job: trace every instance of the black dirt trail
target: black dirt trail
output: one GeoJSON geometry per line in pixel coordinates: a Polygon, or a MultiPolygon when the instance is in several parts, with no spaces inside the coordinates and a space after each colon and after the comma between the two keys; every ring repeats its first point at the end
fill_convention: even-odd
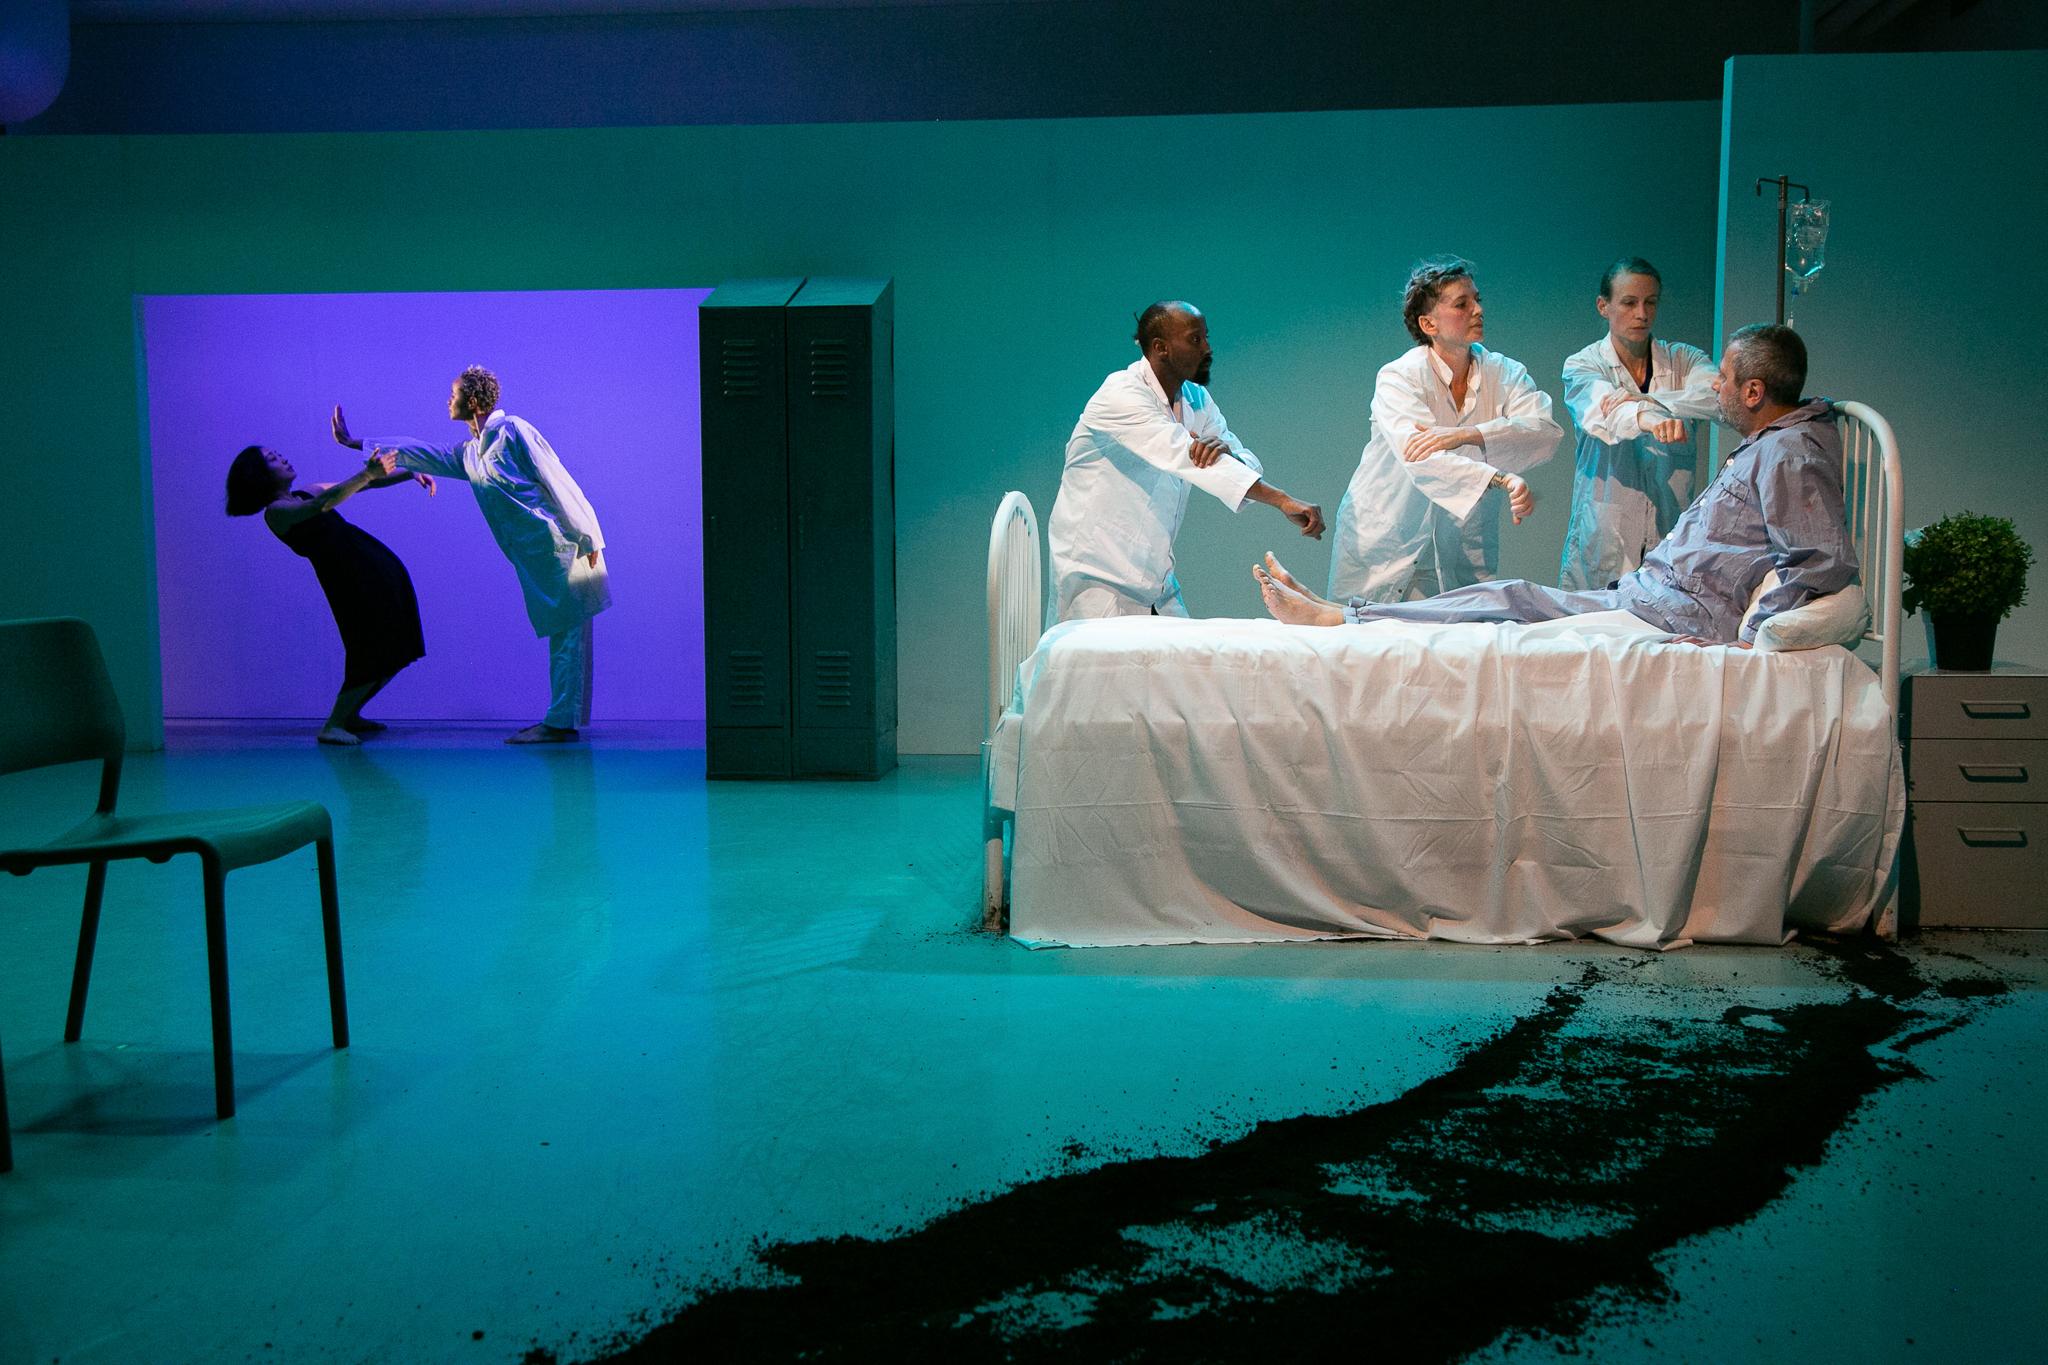
{"type": "Polygon", "coordinates": [[[715,1290],[605,1360],[1205,1361],[1371,1352],[1405,1360],[1454,1360],[1510,1331],[1573,1333],[1598,1289],[1654,1302],[1668,1293],[1651,1258],[1685,1238],[1748,1219],[1776,1198],[1870,1094],[1914,1072],[1872,1047],[1969,1007],[1941,997],[1892,949],[1857,945],[1828,951],[1847,997],[1777,1009],[1730,1008],[1715,1018],[1650,1014],[1631,1005],[1699,1005],[1702,993],[1633,986],[1595,968],[1441,1074],[1392,1100],[1346,1113],[1271,1121],[1197,1156],[1132,1159],[1034,1181],[885,1240],[841,1238],[763,1248],[760,1260],[793,1283],[715,1290]],[[1593,987],[1603,987],[1603,1009],[1584,1008],[1593,987]]]}

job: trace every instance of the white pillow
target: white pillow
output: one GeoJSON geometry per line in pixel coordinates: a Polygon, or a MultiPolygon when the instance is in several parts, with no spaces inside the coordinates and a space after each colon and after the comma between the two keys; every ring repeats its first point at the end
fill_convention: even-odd
{"type": "MultiPolygon", "coordinates": [[[[1871,621],[1866,598],[1860,586],[1853,584],[1836,593],[1815,598],[1799,607],[1774,614],[1755,626],[1754,643],[1758,650],[1772,652],[1804,650],[1833,645],[1852,647],[1863,635],[1871,621]]],[[[1745,628],[1754,622],[1761,597],[1781,582],[1776,570],[1769,572],[1753,595],[1744,619],[1745,628]]]]}

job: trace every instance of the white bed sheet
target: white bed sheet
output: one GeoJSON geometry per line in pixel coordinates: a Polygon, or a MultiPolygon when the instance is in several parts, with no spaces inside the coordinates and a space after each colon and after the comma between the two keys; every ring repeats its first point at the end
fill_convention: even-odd
{"type": "Polygon", "coordinates": [[[1020,670],[1016,700],[991,744],[991,802],[1013,811],[1011,934],[1035,947],[1417,936],[1490,944],[1591,936],[1646,948],[1701,941],[1779,944],[1800,927],[1844,932],[1864,925],[1890,894],[1904,815],[1903,769],[1877,675],[1843,648],[1772,654],[1679,645],[1625,612],[1536,625],[1292,627],[1266,621],[1141,618],[1067,623],[1048,632],[1020,670]]]}

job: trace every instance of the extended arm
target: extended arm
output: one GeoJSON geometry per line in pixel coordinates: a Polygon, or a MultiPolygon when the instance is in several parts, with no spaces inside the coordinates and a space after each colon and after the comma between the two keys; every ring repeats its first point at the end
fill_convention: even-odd
{"type": "Polygon", "coordinates": [[[358,450],[366,448],[388,451],[394,456],[396,467],[412,472],[454,478],[467,478],[462,463],[464,445],[443,446],[398,438],[378,438],[367,442],[351,436],[342,408],[337,404],[332,415],[332,427],[335,440],[343,446],[358,450]]]}
{"type": "Polygon", "coordinates": [[[1247,467],[1256,474],[1264,474],[1261,462],[1236,436],[1213,401],[1206,401],[1190,411],[1186,425],[1194,441],[1195,450],[1191,452],[1191,459],[1200,467],[1214,460],[1204,461],[1200,449],[1205,446],[1218,455],[1227,455],[1247,467]]]}
{"type": "Polygon", "coordinates": [[[1463,521],[1483,497],[1495,469],[1483,461],[1445,449],[1414,458],[1402,455],[1419,434],[1436,422],[1423,393],[1411,378],[1389,367],[1380,372],[1370,408],[1374,433],[1387,443],[1404,474],[1422,494],[1463,521]]]}
{"type": "Polygon", "coordinates": [[[1719,370],[1713,361],[1703,350],[1674,342],[1669,349],[1675,369],[1682,362],[1686,371],[1675,389],[1658,392],[1653,397],[1655,404],[1678,419],[1714,421],[1719,415],[1719,399],[1713,386],[1719,370]]]}
{"type": "Polygon", "coordinates": [[[1602,443],[1612,445],[1642,436],[1646,404],[1611,382],[1602,366],[1574,357],[1567,362],[1563,372],[1566,406],[1579,429],[1602,443]]]}
{"type": "Polygon", "coordinates": [[[415,482],[425,488],[430,497],[436,495],[435,477],[427,473],[398,470],[390,474],[374,478],[367,486],[371,489],[379,489],[415,482]]]}
{"type": "Polygon", "coordinates": [[[1095,395],[1084,412],[1083,422],[1100,443],[1121,446],[1139,459],[1213,495],[1234,511],[1241,506],[1249,489],[1260,480],[1258,466],[1238,458],[1218,459],[1199,467],[1189,456],[1196,437],[1149,395],[1115,391],[1095,395]]]}
{"type": "Polygon", "coordinates": [[[1648,435],[1666,444],[1682,444],[1692,434],[1683,427],[1683,421],[1712,420],[1718,413],[1718,401],[1713,388],[1715,368],[1699,349],[1674,343],[1669,349],[1673,368],[1682,365],[1685,371],[1676,388],[1646,394],[1624,390],[1610,381],[1603,367],[1574,357],[1564,368],[1567,406],[1580,429],[1605,444],[1616,444],[1648,435]]]}
{"type": "Polygon", "coordinates": [[[1226,454],[1260,478],[1244,490],[1243,499],[1275,507],[1307,537],[1320,539],[1325,526],[1320,506],[1296,498],[1264,479],[1262,465],[1229,428],[1219,408],[1211,400],[1189,410],[1187,426],[1191,436],[1190,461],[1204,469],[1226,454]]]}
{"type": "Polygon", "coordinates": [[[369,460],[364,467],[342,481],[316,486],[311,498],[274,501],[264,509],[265,523],[279,535],[292,526],[329,510],[366,488],[373,486],[376,479],[393,476],[393,466],[390,457],[380,453],[369,460]]]}
{"type": "Polygon", "coordinates": [[[1510,361],[1503,377],[1502,414],[1477,424],[1489,464],[1505,473],[1516,476],[1550,459],[1563,435],[1554,415],[1550,395],[1534,384],[1526,368],[1510,361]]]}
{"type": "Polygon", "coordinates": [[[467,475],[463,465],[464,444],[436,445],[407,438],[377,437],[364,443],[368,448],[391,453],[396,469],[424,474],[466,480],[467,475]]]}

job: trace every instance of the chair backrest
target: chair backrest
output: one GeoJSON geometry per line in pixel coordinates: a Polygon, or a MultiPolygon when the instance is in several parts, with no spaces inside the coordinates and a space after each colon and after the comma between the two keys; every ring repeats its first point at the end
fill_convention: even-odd
{"type": "Polygon", "coordinates": [[[1837,422],[1843,445],[1845,503],[1850,532],[1861,564],[1863,585],[1871,613],[1871,624],[1863,637],[1881,648],[1880,676],[1886,701],[1896,716],[1901,643],[1903,551],[1903,500],[1901,459],[1895,435],[1885,418],[1868,406],[1854,401],[1836,404],[1837,422]]]}
{"type": "Polygon", "coordinates": [[[1010,491],[1001,502],[992,526],[987,583],[989,686],[985,735],[992,735],[998,718],[1010,701],[1018,666],[1033,652],[1043,629],[1042,608],[1042,577],[1038,521],[1029,499],[1022,492],[1010,491]]]}
{"type": "MultiPolygon", "coordinates": [[[[125,742],[125,726],[105,663],[90,625],[74,617],[0,622],[0,775],[63,763],[97,759],[110,764],[109,775],[116,777],[125,742]]],[[[103,784],[102,809],[111,809],[111,791],[103,784]]]]}

